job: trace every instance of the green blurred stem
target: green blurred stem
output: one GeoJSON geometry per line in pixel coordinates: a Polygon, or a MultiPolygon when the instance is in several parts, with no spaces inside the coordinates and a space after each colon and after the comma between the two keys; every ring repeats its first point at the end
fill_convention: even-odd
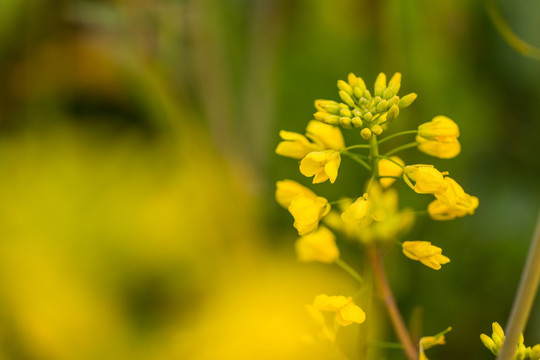
{"type": "Polygon", "coordinates": [[[400,343],[387,342],[383,341],[377,341],[372,340],[368,341],[368,346],[373,347],[379,348],[396,349],[403,349],[403,345],[400,343]]]}
{"type": "Polygon", "coordinates": [[[418,142],[411,142],[413,143],[406,144],[398,147],[386,153],[384,156],[388,157],[400,151],[410,148],[418,146],[418,142]]]}
{"type": "Polygon", "coordinates": [[[384,139],[379,140],[379,145],[393,138],[400,136],[411,134],[415,134],[419,131],[415,130],[407,130],[409,131],[398,132],[400,133],[393,134],[384,138],[384,139]]]}
{"type": "Polygon", "coordinates": [[[540,279],[540,212],[537,219],[536,228],[529,251],[525,266],[511,312],[505,333],[506,337],[502,348],[496,360],[512,360],[514,356],[515,351],[520,335],[525,328],[535,297],[537,292],[540,279]]]}
{"type": "Polygon", "coordinates": [[[379,152],[377,138],[374,134],[369,140],[370,150],[370,155],[372,163],[372,177],[376,179],[379,175],[378,163],[379,159],[379,152]]]}
{"type": "Polygon", "coordinates": [[[345,262],[340,258],[339,258],[335,260],[335,264],[339,266],[340,267],[354,278],[361,284],[365,283],[364,282],[363,278],[348,264],[345,262]]]}
{"type": "Polygon", "coordinates": [[[540,61],[540,49],[532,46],[518,37],[510,27],[501,12],[497,4],[492,0],[484,0],[484,4],[491,20],[502,37],[514,50],[523,55],[540,61]]]}
{"type": "Polygon", "coordinates": [[[345,151],[353,149],[358,149],[365,148],[369,149],[370,147],[370,145],[366,144],[360,144],[356,145],[353,145],[345,148],[341,151],[345,151]]]}
{"type": "Polygon", "coordinates": [[[388,282],[382,261],[382,256],[378,248],[372,246],[367,249],[370,263],[373,270],[374,279],[380,294],[382,297],[393,326],[397,336],[403,346],[403,350],[408,360],[418,360],[418,353],[397,306],[396,302],[388,282]]]}
{"type": "Polygon", "coordinates": [[[370,165],[358,156],[356,155],[358,154],[351,153],[347,151],[344,151],[340,152],[344,155],[345,155],[352,159],[361,165],[369,171],[371,172],[371,168],[370,165]]]}

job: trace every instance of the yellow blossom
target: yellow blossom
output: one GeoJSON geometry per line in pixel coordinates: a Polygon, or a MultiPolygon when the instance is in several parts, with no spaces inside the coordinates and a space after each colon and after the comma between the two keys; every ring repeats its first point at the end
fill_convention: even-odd
{"type": "Polygon", "coordinates": [[[449,220],[468,215],[472,215],[480,203],[477,197],[467,194],[463,189],[456,181],[449,177],[445,177],[444,182],[446,184],[444,191],[434,193],[436,200],[429,204],[428,211],[430,217],[436,220],[449,220]]]}
{"type": "Polygon", "coordinates": [[[277,201],[282,207],[287,208],[290,206],[293,199],[298,196],[301,195],[305,197],[310,197],[314,198],[318,196],[307,188],[295,181],[291,180],[283,180],[276,183],[276,191],[275,196],[277,201]]]}
{"type": "Polygon", "coordinates": [[[335,319],[341,326],[347,326],[353,323],[357,323],[360,324],[364,322],[366,317],[364,311],[354,303],[351,297],[339,296],[329,296],[324,294],[320,294],[314,299],[313,308],[321,311],[334,312],[336,313],[335,319]]]}
{"type": "Polygon", "coordinates": [[[338,151],[343,149],[345,145],[342,134],[339,128],[335,126],[325,124],[318,121],[313,120],[308,123],[306,131],[306,136],[295,132],[284,131],[280,131],[280,137],[284,140],[277,145],[276,153],[280,155],[300,160],[312,151],[334,150],[338,151]]]}
{"type": "Polygon", "coordinates": [[[331,183],[334,183],[337,177],[341,159],[339,151],[327,150],[326,151],[312,152],[306,155],[302,160],[300,164],[300,172],[304,175],[308,177],[314,176],[313,183],[321,183],[329,179],[331,183]]]}
{"type": "Polygon", "coordinates": [[[450,327],[445,330],[437,335],[433,336],[422,337],[419,342],[419,360],[428,360],[427,356],[426,356],[424,351],[435,346],[440,345],[444,345],[446,344],[445,340],[445,336],[444,334],[450,331],[452,327],[450,327]]]}
{"type": "Polygon", "coordinates": [[[296,243],[295,246],[296,251],[299,261],[307,262],[312,261],[317,261],[325,263],[333,263],[339,256],[339,250],[336,245],[335,235],[325,227],[321,226],[315,231],[305,236],[299,238],[296,243]]]}
{"type": "Polygon", "coordinates": [[[420,136],[416,136],[416,140],[418,143],[418,149],[423,152],[429,155],[442,159],[448,159],[456,157],[461,151],[461,147],[460,143],[457,139],[453,142],[443,142],[428,140],[420,136]]]}
{"type": "Polygon", "coordinates": [[[381,185],[386,188],[392,185],[396,180],[392,178],[384,178],[383,176],[391,176],[398,177],[402,175],[403,171],[403,167],[405,164],[403,160],[396,156],[389,157],[391,160],[383,158],[379,160],[378,164],[379,172],[379,176],[383,177],[380,180],[381,185]],[[401,163],[401,166],[397,165],[401,163]]]}
{"type": "Polygon", "coordinates": [[[405,166],[403,177],[406,183],[416,192],[420,194],[429,194],[444,191],[446,187],[443,175],[447,174],[447,172],[441,173],[431,165],[418,164],[418,165],[405,166]],[[411,182],[411,179],[414,183],[414,186],[411,182]]]}
{"type": "Polygon", "coordinates": [[[434,195],[437,199],[450,206],[459,206],[461,205],[466,206],[470,206],[470,201],[471,196],[467,194],[461,186],[453,179],[449,177],[444,177],[444,191],[435,192],[434,195]]]}
{"type": "Polygon", "coordinates": [[[362,197],[360,197],[345,210],[341,215],[341,217],[344,223],[350,225],[354,225],[367,221],[368,224],[372,220],[367,218],[369,214],[371,207],[371,203],[369,200],[369,196],[366,192],[362,197]]]}
{"type": "MultiPolygon", "coordinates": [[[[480,338],[485,347],[488,348],[496,357],[502,349],[505,339],[505,335],[503,330],[501,326],[495,321],[492,325],[492,336],[490,337],[485,334],[481,334],[480,338]]],[[[514,359],[524,359],[528,357],[532,360],[538,360],[538,357],[532,356],[535,355],[532,351],[538,346],[537,350],[539,356],[540,354],[540,347],[538,345],[532,348],[524,346],[524,338],[522,333],[521,333],[515,350],[514,359]]]]}
{"type": "Polygon", "coordinates": [[[441,268],[441,264],[445,264],[451,261],[450,259],[442,254],[442,249],[438,247],[431,245],[431,243],[427,241],[407,241],[402,244],[403,253],[410,259],[419,261],[423,264],[433,269],[438,270],[441,268]]]}
{"type": "Polygon", "coordinates": [[[429,122],[422,124],[418,127],[418,135],[423,138],[427,140],[435,141],[443,143],[454,143],[459,136],[459,129],[457,124],[446,116],[436,116],[429,122]]]}
{"type": "Polygon", "coordinates": [[[293,198],[288,209],[295,219],[294,226],[297,230],[300,236],[304,236],[317,229],[320,219],[326,215],[330,210],[330,206],[325,198],[316,196],[317,197],[309,197],[300,195],[293,198]]]}

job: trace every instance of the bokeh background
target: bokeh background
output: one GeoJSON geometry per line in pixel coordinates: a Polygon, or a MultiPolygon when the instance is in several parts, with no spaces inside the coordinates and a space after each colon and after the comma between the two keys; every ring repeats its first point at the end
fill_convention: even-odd
{"type": "MultiPolygon", "coordinates": [[[[395,248],[385,263],[405,320],[413,317],[421,334],[432,335],[452,325],[446,346],[430,350],[430,359],[492,359],[492,355],[480,344],[479,333],[489,333],[492,320],[505,325],[540,205],[540,61],[519,55],[499,35],[481,1],[383,0],[116,0],[0,1],[0,359],[18,360],[109,359],[272,359],[331,358],[298,340],[311,330],[303,306],[319,293],[353,294],[356,284],[332,266],[296,263],[293,246],[296,236],[289,213],[278,207],[273,198],[274,182],[288,177],[309,185],[294,161],[274,155],[280,129],[302,132],[312,115],[314,98],[337,99],[336,81],[353,72],[372,84],[378,72],[403,73],[402,93],[418,92],[418,100],[399,116],[396,130],[410,129],[442,113],[457,121],[461,130],[462,154],[454,160],[432,160],[412,149],[402,155],[410,162],[430,162],[447,171],[481,201],[475,216],[448,222],[434,222],[421,217],[407,240],[424,239],[439,245],[453,261],[438,273],[404,258],[395,248]]],[[[507,23],[528,43],[540,48],[540,3],[530,0],[498,2],[507,23]]],[[[330,198],[358,195],[366,176],[346,161],[335,185],[322,184],[316,191],[330,198]]],[[[525,337],[528,346],[540,342],[540,304],[537,299],[525,337]]],[[[357,358],[358,327],[344,331],[341,344],[347,356],[357,358]]],[[[404,203],[421,210],[430,201],[398,185],[404,203]]],[[[361,269],[362,257],[354,246],[343,244],[344,259],[361,269]]],[[[380,340],[393,340],[384,312],[376,321],[380,340]]],[[[400,351],[371,352],[371,358],[401,359],[400,351]]]]}

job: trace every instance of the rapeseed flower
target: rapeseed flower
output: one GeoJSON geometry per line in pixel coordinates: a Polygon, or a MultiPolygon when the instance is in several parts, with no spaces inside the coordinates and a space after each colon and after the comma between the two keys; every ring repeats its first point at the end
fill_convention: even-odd
{"type": "Polygon", "coordinates": [[[398,177],[402,175],[405,164],[403,160],[396,156],[391,156],[390,160],[385,158],[379,160],[378,164],[379,176],[383,178],[380,179],[380,184],[385,188],[390,187],[394,183],[396,179],[392,178],[384,178],[384,176],[389,176],[398,177]]]}
{"type": "Polygon", "coordinates": [[[282,207],[287,208],[291,205],[293,199],[298,196],[301,195],[305,197],[312,197],[314,198],[318,196],[311,190],[295,181],[286,179],[288,180],[277,181],[276,186],[276,191],[275,196],[277,201],[282,207]]]}
{"type": "Polygon", "coordinates": [[[430,217],[436,220],[449,220],[468,215],[472,215],[480,203],[477,197],[469,195],[463,189],[455,180],[449,177],[445,177],[444,181],[445,185],[444,191],[434,193],[436,200],[429,204],[428,211],[430,217]]]}
{"type": "Polygon", "coordinates": [[[329,179],[331,183],[334,183],[337,177],[339,168],[341,161],[340,153],[338,151],[330,150],[315,152],[311,152],[303,158],[300,164],[300,172],[307,177],[313,176],[313,184],[321,183],[329,179]]]}
{"type": "Polygon", "coordinates": [[[451,143],[456,141],[459,136],[459,129],[457,124],[446,116],[436,116],[429,122],[422,124],[418,127],[418,136],[419,136],[427,140],[440,142],[443,143],[451,143]]]}
{"type": "Polygon", "coordinates": [[[418,144],[418,149],[423,152],[431,156],[436,157],[442,159],[448,159],[456,157],[461,151],[461,146],[459,141],[451,142],[443,142],[428,140],[417,135],[416,140],[418,144]]]}
{"type": "Polygon", "coordinates": [[[296,242],[295,247],[298,259],[300,261],[304,262],[317,261],[325,263],[332,263],[339,258],[340,253],[336,243],[335,235],[327,228],[321,225],[316,231],[312,232],[305,236],[299,238],[296,242]]]}
{"type": "Polygon", "coordinates": [[[449,328],[442,332],[437,335],[433,336],[422,337],[419,342],[419,360],[429,360],[425,354],[425,350],[426,350],[435,346],[440,345],[444,345],[446,344],[445,339],[445,333],[451,330],[450,326],[449,328]]]}
{"type": "Polygon", "coordinates": [[[417,164],[419,165],[409,165],[404,168],[403,179],[414,191],[420,194],[431,194],[444,191],[447,185],[444,181],[443,175],[447,174],[447,172],[441,173],[431,165],[417,164]],[[414,185],[410,182],[414,182],[414,185]]]}
{"type": "Polygon", "coordinates": [[[318,228],[319,222],[330,210],[330,205],[326,199],[320,196],[315,197],[297,196],[292,200],[291,204],[288,208],[289,212],[293,215],[295,221],[293,225],[297,230],[299,235],[302,236],[306,235],[318,228]]]}
{"type": "Polygon", "coordinates": [[[275,152],[280,155],[300,160],[310,153],[315,151],[332,150],[341,151],[345,146],[342,134],[339,128],[334,126],[325,124],[318,121],[313,120],[308,123],[306,130],[306,136],[298,133],[284,130],[280,131],[280,136],[283,140],[278,145],[275,152]]]}
{"type": "Polygon", "coordinates": [[[427,241],[405,241],[402,246],[402,248],[404,255],[413,260],[419,261],[423,264],[433,269],[438,270],[440,269],[442,264],[450,263],[450,259],[442,254],[442,249],[438,247],[431,245],[431,243],[427,241]]]}
{"type": "Polygon", "coordinates": [[[312,306],[316,310],[335,313],[335,319],[341,326],[347,326],[355,323],[360,324],[364,322],[366,318],[365,312],[358,306],[354,303],[351,297],[339,296],[329,296],[325,294],[321,294],[315,298],[312,306]]]}

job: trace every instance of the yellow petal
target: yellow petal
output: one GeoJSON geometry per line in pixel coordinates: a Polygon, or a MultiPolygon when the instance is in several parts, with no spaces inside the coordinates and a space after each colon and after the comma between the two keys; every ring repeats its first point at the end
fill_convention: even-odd
{"type": "MultiPolygon", "coordinates": [[[[399,177],[403,172],[403,168],[395,163],[397,162],[403,166],[405,165],[402,159],[396,156],[391,156],[392,161],[383,158],[378,162],[379,174],[381,176],[394,176],[399,177]]],[[[392,185],[395,181],[395,179],[389,178],[381,178],[380,182],[383,187],[386,188],[392,185]]]]}
{"type": "Polygon", "coordinates": [[[306,187],[293,180],[283,180],[276,183],[276,191],[275,196],[278,203],[284,208],[288,208],[295,197],[301,195],[305,197],[316,197],[316,194],[306,187]]]}
{"type": "Polygon", "coordinates": [[[366,318],[365,312],[358,306],[351,302],[350,302],[341,309],[336,315],[336,319],[342,326],[346,326],[355,323],[360,324],[364,322],[366,318]]]}
{"type": "Polygon", "coordinates": [[[336,126],[330,125],[317,121],[312,120],[308,124],[306,131],[306,136],[316,143],[320,144],[327,150],[342,150],[345,146],[343,136],[340,129],[336,126]]]}
{"type": "Polygon", "coordinates": [[[299,261],[307,262],[312,261],[317,261],[325,263],[333,263],[339,256],[339,250],[336,245],[336,240],[334,234],[324,226],[321,226],[315,231],[307,235],[300,238],[296,241],[295,248],[299,261]]]}

